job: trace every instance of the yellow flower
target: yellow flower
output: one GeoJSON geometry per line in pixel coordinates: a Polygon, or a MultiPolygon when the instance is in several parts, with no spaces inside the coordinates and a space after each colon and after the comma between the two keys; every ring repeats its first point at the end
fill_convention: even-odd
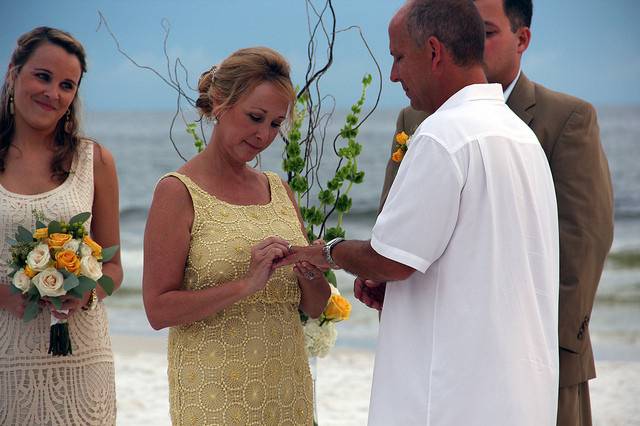
{"type": "Polygon", "coordinates": [[[37,274],[37,272],[27,265],[26,265],[24,269],[24,272],[27,277],[32,278],[37,274]]]}
{"type": "Polygon", "coordinates": [[[37,228],[33,234],[33,238],[37,239],[38,240],[43,239],[48,237],[48,228],[39,228],[38,230],[37,228]]]}
{"type": "Polygon", "coordinates": [[[85,235],[83,238],[83,242],[88,246],[90,247],[92,251],[92,255],[99,259],[101,258],[102,248],[98,243],[91,239],[90,235],[85,235]]]}
{"type": "Polygon", "coordinates": [[[49,237],[48,244],[50,248],[58,249],[62,248],[64,244],[72,239],[72,235],[70,234],[58,233],[54,233],[49,235],[49,237]]]}
{"type": "Polygon", "coordinates": [[[329,320],[338,321],[346,320],[349,318],[351,310],[351,304],[342,296],[338,294],[332,294],[325,309],[324,313],[325,317],[329,320]]]}
{"type": "Polygon", "coordinates": [[[404,154],[403,150],[399,148],[399,149],[394,152],[392,156],[392,160],[397,163],[401,162],[404,156],[404,154]]]}
{"type": "Polygon", "coordinates": [[[56,261],[56,268],[59,269],[65,268],[68,271],[77,275],[80,270],[80,261],[77,256],[73,251],[69,250],[61,250],[55,255],[56,261]]]}
{"type": "Polygon", "coordinates": [[[409,139],[409,135],[408,135],[403,131],[401,132],[399,132],[395,137],[396,142],[400,145],[405,145],[409,139]]]}

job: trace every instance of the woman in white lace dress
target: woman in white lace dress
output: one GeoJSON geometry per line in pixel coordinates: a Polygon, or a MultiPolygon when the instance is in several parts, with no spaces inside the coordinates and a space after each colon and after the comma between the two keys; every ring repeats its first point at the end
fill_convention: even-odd
{"type": "MultiPolygon", "coordinates": [[[[0,96],[0,425],[115,425],[115,390],[113,361],[106,312],[100,300],[106,296],[99,289],[95,295],[89,294],[83,300],[71,298],[65,302],[63,308],[69,309],[68,320],[73,354],[61,358],[48,355],[50,310],[45,306],[35,319],[27,323],[22,321],[25,305],[24,297],[10,293],[7,265],[10,256],[6,239],[14,234],[18,224],[32,230],[36,222],[32,212],[42,213],[47,219],[68,220],[77,213],[91,211],[92,217],[89,225],[93,239],[103,246],[119,245],[118,202],[118,185],[113,158],[105,148],[78,136],[78,88],[86,68],[85,55],[82,45],[68,33],[47,27],[39,27],[21,36],[13,53],[0,96]]],[[[118,253],[112,261],[104,265],[104,273],[112,277],[117,289],[123,278],[118,253]]]]}

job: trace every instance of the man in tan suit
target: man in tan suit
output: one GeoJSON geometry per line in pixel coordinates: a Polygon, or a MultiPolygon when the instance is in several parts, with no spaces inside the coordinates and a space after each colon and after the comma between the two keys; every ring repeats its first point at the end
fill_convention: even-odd
{"type": "MultiPolygon", "coordinates": [[[[550,90],[529,80],[520,70],[521,58],[529,43],[532,8],[531,0],[475,0],[486,27],[485,68],[489,82],[501,83],[507,98],[507,104],[535,133],[542,145],[551,167],[558,204],[560,241],[559,343],[560,349],[560,382],[557,425],[591,425],[591,415],[588,380],[595,377],[595,367],[588,326],[597,288],[605,260],[613,239],[613,210],[612,191],[608,164],[600,142],[596,113],[591,105],[579,99],[550,90]]],[[[396,133],[403,131],[410,135],[429,114],[406,107],[398,116],[396,133]]],[[[389,159],[379,208],[384,204],[400,164],[389,159]]],[[[368,295],[370,303],[381,307],[382,301],[373,299],[383,297],[379,287],[368,295]]],[[[392,150],[397,146],[394,139],[392,150]]]]}

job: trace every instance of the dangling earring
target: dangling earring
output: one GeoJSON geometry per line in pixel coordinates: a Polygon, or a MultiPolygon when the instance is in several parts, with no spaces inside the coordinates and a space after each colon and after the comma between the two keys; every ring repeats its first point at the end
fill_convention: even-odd
{"type": "Polygon", "coordinates": [[[218,119],[215,115],[212,115],[212,117],[211,122],[214,126],[218,124],[219,120],[218,119]]]}
{"type": "Polygon", "coordinates": [[[14,107],[14,99],[13,94],[10,94],[9,97],[9,113],[10,115],[14,115],[15,114],[14,107]]]}
{"type": "Polygon", "coordinates": [[[65,122],[64,129],[66,133],[71,133],[72,131],[72,124],[70,115],[71,115],[69,108],[66,113],[66,117],[65,122]]]}

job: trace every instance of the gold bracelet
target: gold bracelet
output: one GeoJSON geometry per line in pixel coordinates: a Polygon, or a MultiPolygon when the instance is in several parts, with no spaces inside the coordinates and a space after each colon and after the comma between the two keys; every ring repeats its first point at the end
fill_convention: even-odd
{"type": "Polygon", "coordinates": [[[90,291],[90,296],[86,306],[83,307],[83,310],[92,310],[96,309],[98,302],[98,298],[97,293],[95,288],[90,291]]]}

